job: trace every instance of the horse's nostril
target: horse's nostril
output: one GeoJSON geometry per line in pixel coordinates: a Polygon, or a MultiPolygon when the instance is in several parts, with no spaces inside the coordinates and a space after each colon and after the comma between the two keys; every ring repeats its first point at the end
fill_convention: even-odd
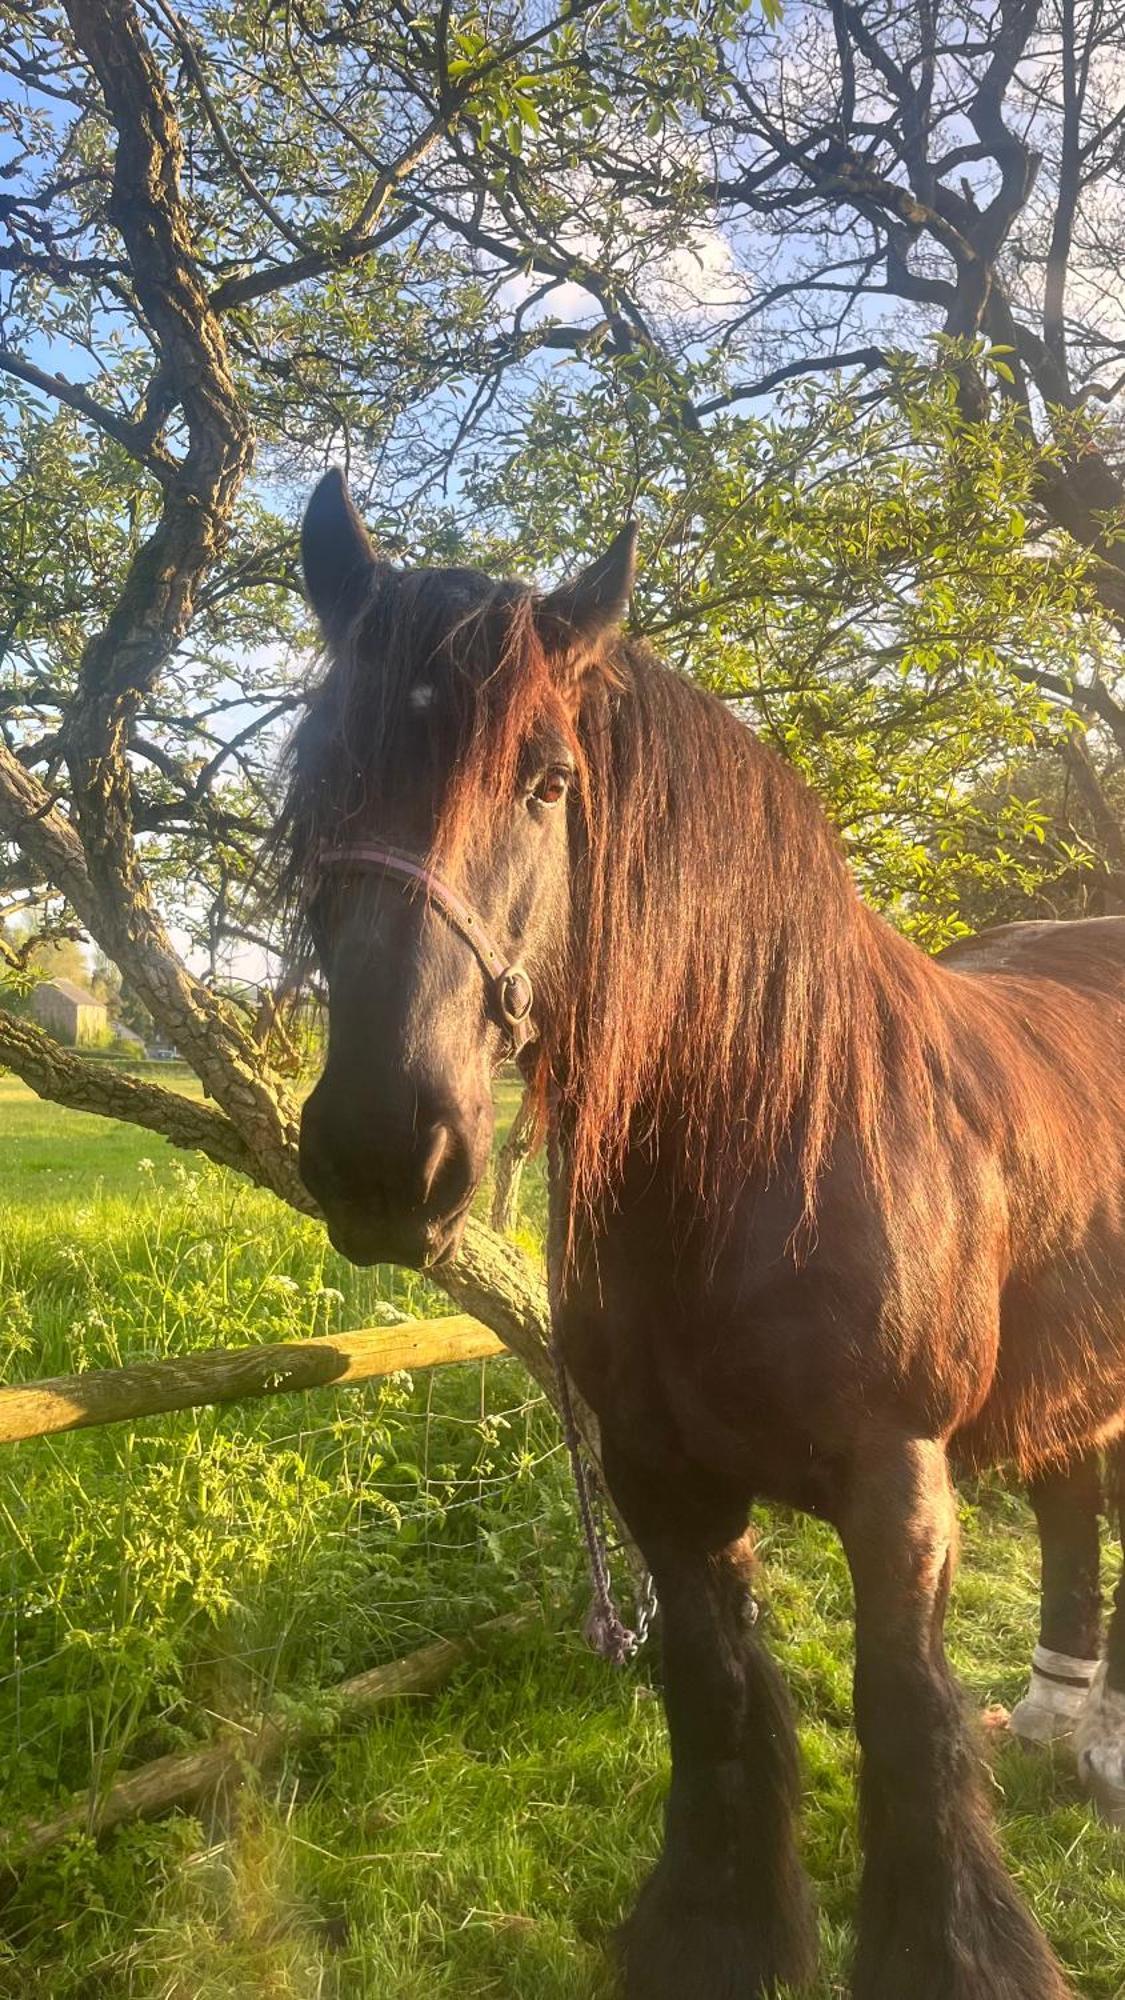
{"type": "Polygon", "coordinates": [[[300,1155],[302,1179],[311,1194],[332,1217],[362,1214],[373,1222],[409,1221],[411,1227],[449,1220],[462,1212],[471,1197],[477,1177],[473,1137],[462,1110],[445,1104],[435,1105],[405,1129],[372,1113],[369,1117],[354,1116],[354,1103],[324,1107],[310,1099],[302,1121],[300,1155]]]}
{"type": "Polygon", "coordinates": [[[465,1136],[458,1125],[439,1123],[433,1129],[425,1156],[422,1179],[424,1202],[433,1213],[448,1215],[458,1209],[472,1189],[474,1177],[470,1149],[465,1136]]]}
{"type": "Polygon", "coordinates": [[[452,1138],[449,1127],[439,1122],[432,1129],[430,1140],[422,1165],[421,1180],[423,1201],[428,1203],[432,1196],[434,1185],[451,1150],[452,1138]]]}

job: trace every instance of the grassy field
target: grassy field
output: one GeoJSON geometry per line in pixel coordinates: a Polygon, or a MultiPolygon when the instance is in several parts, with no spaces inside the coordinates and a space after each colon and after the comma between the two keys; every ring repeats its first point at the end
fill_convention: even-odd
{"type": "MultiPolygon", "coordinates": [[[[208,1736],[222,1719],[271,1703],[322,1713],[316,1690],[435,1635],[465,1632],[496,1611],[538,1607],[542,1622],[493,1646],[438,1697],[404,1704],[359,1730],[331,1732],[207,1814],[125,1829],[98,1848],[81,1838],[40,1861],[0,1914],[0,1995],[48,2000],[147,1995],[157,2000],[592,2000],[610,1993],[608,1938],[657,1847],[667,1753],[648,1661],[619,1673],[592,1659],[575,1632],[583,1587],[566,1470],[554,1422],[514,1362],[501,1360],[344,1392],[292,1397],[8,1447],[0,1457],[0,1734],[4,1824],[47,1812],[74,1788],[208,1736]]],[[[142,1133],[40,1105],[11,1079],[0,1078],[0,1334],[6,1379],[445,1310],[445,1300],[407,1273],[352,1271],[329,1254],[319,1228],[142,1133]]],[[[820,1893],[824,1942],[822,2000],[843,1993],[856,1874],[849,1581],[834,1537],[819,1525],[765,1510],[760,1520],[766,1617],[800,1709],[807,1784],[803,1845],[820,1893]]],[[[1002,1749],[994,1782],[1006,1854],[1087,2000],[1125,2000],[1125,1840],[1092,1820],[1065,1766],[1002,1749]]],[[[965,1552],[951,1620],[951,1650],[975,1702],[1011,1702],[1021,1690],[1033,1635],[1035,1547],[1024,1502],[995,1480],[964,1497],[965,1552]]],[[[525,1230],[531,1244],[541,1228],[542,1188],[532,1176],[525,1230]]]]}

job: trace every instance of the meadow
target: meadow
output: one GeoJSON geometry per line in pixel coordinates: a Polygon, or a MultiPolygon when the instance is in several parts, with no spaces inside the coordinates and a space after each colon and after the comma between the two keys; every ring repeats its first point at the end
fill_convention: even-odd
{"type": "MultiPolygon", "coordinates": [[[[0,1822],[49,1813],[70,1791],[211,1735],[223,1720],[273,1705],[316,1724],[312,1743],[204,1812],[122,1829],[99,1846],[83,1836],[43,1857],[6,1895],[0,1917],[0,1994],[16,2000],[252,2000],[607,2000],[612,1933],[658,1843],[666,1754],[651,1652],[622,1672],[595,1661],[579,1637],[584,1578],[564,1456],[553,1418],[515,1361],[499,1359],[351,1390],[284,1397],[5,1447],[0,1457],[0,1822]],[[324,1688],[438,1635],[455,1636],[500,1611],[533,1611],[529,1628],[491,1643],[439,1695],[400,1703],[359,1728],[336,1730],[324,1688]]],[[[332,1255],[318,1226],[145,1133],[40,1104],[12,1078],[0,1077],[0,1334],[5,1380],[448,1311],[444,1296],[403,1271],[353,1271],[332,1255]]],[[[805,1760],[804,1850],[819,1890],[824,1948],[820,2000],[843,1993],[857,1874],[849,1582],[834,1536],[820,1525],[764,1508],[759,1515],[763,1616],[798,1703],[805,1760]]],[[[991,1768],[1005,1852],[1086,2000],[1125,2000],[1125,1838],[1093,1820],[1064,1762],[1001,1746],[991,1768]]],[[[1034,1633],[1036,1553],[1028,1508],[1018,1493],[992,1478],[962,1495],[964,1550],[950,1627],[952,1654],[975,1705],[1009,1704],[1021,1694],[1034,1633]]],[[[519,1231],[532,1254],[541,1240],[543,1191],[532,1169],[519,1231]]]]}

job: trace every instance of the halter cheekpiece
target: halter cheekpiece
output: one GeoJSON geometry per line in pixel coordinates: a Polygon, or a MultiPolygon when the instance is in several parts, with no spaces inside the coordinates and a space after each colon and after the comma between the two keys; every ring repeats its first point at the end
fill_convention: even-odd
{"type": "Polygon", "coordinates": [[[363,842],[322,847],[319,858],[321,867],[379,872],[412,888],[424,890],[428,900],[471,949],[482,967],[490,998],[511,1042],[513,1056],[534,1039],[535,1031],[532,1015],[534,996],[531,978],[517,961],[509,961],[496,944],[478,913],[416,854],[390,845],[363,842]]]}

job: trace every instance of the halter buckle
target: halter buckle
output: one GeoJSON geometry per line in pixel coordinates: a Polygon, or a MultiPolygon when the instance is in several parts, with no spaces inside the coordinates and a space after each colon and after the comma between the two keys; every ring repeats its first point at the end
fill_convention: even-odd
{"type": "Polygon", "coordinates": [[[530,977],[521,965],[514,963],[506,968],[499,976],[495,988],[498,1007],[506,1025],[513,1031],[522,1029],[530,1017],[534,996],[530,977]]]}

